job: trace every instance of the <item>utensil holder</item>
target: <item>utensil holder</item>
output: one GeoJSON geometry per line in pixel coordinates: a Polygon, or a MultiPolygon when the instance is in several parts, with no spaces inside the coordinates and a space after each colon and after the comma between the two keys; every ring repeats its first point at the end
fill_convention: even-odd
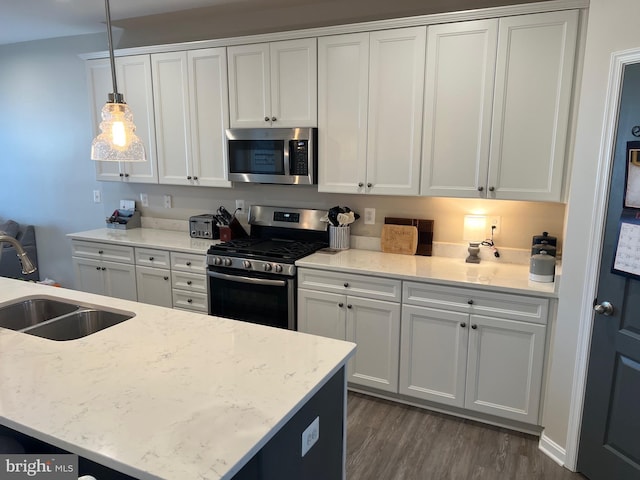
{"type": "Polygon", "coordinates": [[[345,250],[350,248],[350,226],[337,226],[329,225],[329,248],[337,250],[345,250]]]}

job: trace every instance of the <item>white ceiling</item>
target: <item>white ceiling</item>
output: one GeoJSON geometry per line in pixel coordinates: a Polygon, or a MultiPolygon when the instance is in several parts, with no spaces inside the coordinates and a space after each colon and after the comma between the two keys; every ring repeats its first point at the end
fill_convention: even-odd
{"type": "MultiPolygon", "coordinates": [[[[0,45],[42,39],[102,32],[106,32],[105,0],[0,0],[0,45]]],[[[239,2],[245,0],[110,0],[111,17],[113,21],[151,15],[239,2]]]]}

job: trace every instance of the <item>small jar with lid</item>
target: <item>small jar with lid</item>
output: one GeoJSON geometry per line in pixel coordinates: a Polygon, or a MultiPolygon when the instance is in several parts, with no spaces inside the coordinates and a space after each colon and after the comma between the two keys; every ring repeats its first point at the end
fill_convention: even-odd
{"type": "Polygon", "coordinates": [[[554,282],[555,274],[555,266],[556,260],[554,256],[549,254],[546,250],[540,250],[540,252],[531,256],[530,263],[530,268],[529,279],[536,282],[547,283],[554,282]]]}

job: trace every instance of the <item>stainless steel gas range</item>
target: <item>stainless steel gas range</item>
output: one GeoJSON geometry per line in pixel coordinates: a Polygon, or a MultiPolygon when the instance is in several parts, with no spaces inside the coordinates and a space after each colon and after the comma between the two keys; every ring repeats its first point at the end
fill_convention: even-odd
{"type": "Polygon", "coordinates": [[[211,246],[207,252],[209,299],[209,314],[282,328],[297,329],[296,312],[296,272],[295,261],[328,246],[328,235],[327,224],[320,219],[328,212],[319,210],[266,206],[252,206],[249,211],[250,236],[246,238],[233,239],[227,242],[211,246]]]}

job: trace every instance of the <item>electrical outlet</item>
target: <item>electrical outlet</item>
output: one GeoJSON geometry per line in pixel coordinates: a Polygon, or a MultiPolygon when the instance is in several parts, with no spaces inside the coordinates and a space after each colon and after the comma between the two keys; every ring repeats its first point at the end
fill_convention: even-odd
{"type": "Polygon", "coordinates": [[[144,193],[140,193],[140,197],[141,205],[144,207],[148,207],[149,205],[148,194],[144,193]]]}
{"type": "Polygon", "coordinates": [[[99,190],[93,190],[93,202],[96,203],[101,203],[101,191],[99,190]]]}
{"type": "Polygon", "coordinates": [[[172,200],[171,195],[166,194],[163,198],[164,198],[164,208],[172,208],[172,200]]]}
{"type": "Polygon", "coordinates": [[[236,200],[236,209],[244,213],[245,211],[245,204],[244,200],[236,200]]]}
{"type": "Polygon", "coordinates": [[[316,417],[313,421],[304,431],[301,438],[302,443],[301,447],[301,456],[304,457],[314,444],[318,441],[319,437],[319,417],[316,417]]]}
{"type": "Polygon", "coordinates": [[[498,233],[500,229],[501,217],[499,216],[493,216],[489,218],[489,230],[491,231],[492,227],[496,227],[494,228],[493,229],[493,234],[494,236],[498,233]]]}
{"type": "Polygon", "coordinates": [[[375,208],[365,208],[364,211],[364,224],[368,225],[372,225],[375,224],[375,208]]]}

